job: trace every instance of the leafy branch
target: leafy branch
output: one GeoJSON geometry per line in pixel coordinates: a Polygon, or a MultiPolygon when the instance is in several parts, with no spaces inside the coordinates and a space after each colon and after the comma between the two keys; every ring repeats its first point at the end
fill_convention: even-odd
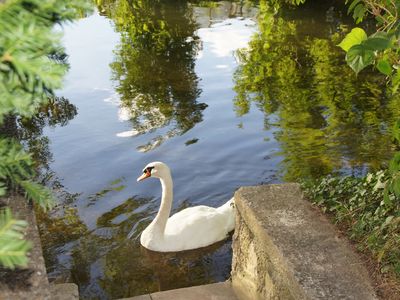
{"type": "Polygon", "coordinates": [[[26,252],[31,248],[31,243],[23,239],[24,238],[23,232],[28,224],[24,221],[14,219],[9,208],[5,208],[0,210],[0,263],[4,266],[12,269],[16,267],[14,266],[19,266],[23,267],[27,265],[28,259],[26,256],[26,252]]]}
{"type": "Polygon", "coordinates": [[[33,166],[33,162],[30,155],[24,151],[22,147],[18,142],[7,139],[0,139],[0,155],[2,158],[0,161],[0,184],[2,180],[3,187],[8,186],[16,188],[20,187],[25,191],[27,198],[32,200],[39,205],[45,210],[50,209],[54,203],[54,198],[50,190],[41,185],[30,180],[34,175],[33,166]]]}

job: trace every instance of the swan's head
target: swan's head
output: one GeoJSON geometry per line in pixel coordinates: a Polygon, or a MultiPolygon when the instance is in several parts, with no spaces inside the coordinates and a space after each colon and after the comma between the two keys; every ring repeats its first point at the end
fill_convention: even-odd
{"type": "Polygon", "coordinates": [[[138,176],[137,181],[141,181],[149,177],[162,178],[166,176],[170,176],[170,171],[169,167],[165,164],[161,162],[152,162],[145,166],[143,170],[143,174],[139,177],[138,176]]]}

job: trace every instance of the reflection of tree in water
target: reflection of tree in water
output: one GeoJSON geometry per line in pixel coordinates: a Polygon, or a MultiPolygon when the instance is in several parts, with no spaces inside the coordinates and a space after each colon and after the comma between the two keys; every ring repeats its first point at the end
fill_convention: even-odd
{"type": "Polygon", "coordinates": [[[5,121],[4,130],[1,128],[2,134],[20,140],[32,155],[39,169],[49,169],[49,163],[53,157],[49,149],[49,141],[47,137],[43,135],[43,129],[47,126],[53,127],[58,126],[64,126],[77,115],[77,110],[75,106],[69,102],[69,100],[63,97],[50,97],[46,105],[42,105],[37,114],[30,118],[21,118],[11,115],[8,116],[5,121]]]}
{"type": "MultiPolygon", "coordinates": [[[[64,252],[65,252],[64,247],[68,247],[75,243],[83,236],[87,233],[87,228],[78,215],[77,208],[71,206],[67,207],[60,205],[51,211],[46,213],[40,210],[36,210],[36,214],[43,247],[43,253],[46,263],[47,271],[50,281],[55,279],[64,281],[68,281],[70,276],[69,266],[59,260],[59,255],[64,252]]],[[[80,194],[69,194],[68,197],[72,197],[74,199],[68,199],[74,201],[80,194]]]]}
{"type": "Polygon", "coordinates": [[[144,248],[138,251],[137,244],[130,243],[114,249],[109,252],[104,260],[104,279],[100,279],[99,283],[110,296],[115,297],[125,297],[159,291],[185,287],[215,282],[216,278],[216,273],[220,273],[218,280],[222,280],[226,279],[224,275],[230,273],[230,261],[223,263],[223,254],[231,245],[228,243],[220,242],[220,243],[201,249],[179,253],[160,253],[152,252],[144,248]]]}
{"type": "MultiPolygon", "coordinates": [[[[248,49],[239,53],[242,63],[235,76],[237,94],[235,104],[238,115],[247,114],[253,101],[265,114],[266,129],[272,126],[269,117],[276,115],[279,129],[275,138],[280,142],[285,166],[285,180],[295,180],[299,178],[318,176],[349,167],[355,172],[365,164],[372,168],[377,168],[390,157],[390,137],[385,131],[400,114],[400,97],[390,96],[385,87],[384,77],[377,74],[369,74],[365,72],[357,78],[352,71],[345,63],[340,49],[335,46],[341,38],[336,25],[342,21],[334,16],[335,9],[325,9],[329,17],[325,28],[317,27],[318,33],[313,33],[310,28],[316,27],[313,19],[305,17],[301,20],[292,20],[275,15],[264,0],[261,4],[261,12],[259,22],[260,32],[253,37],[248,49]],[[314,37],[322,31],[328,33],[326,38],[314,37]]],[[[314,12],[313,16],[322,15],[314,12]]]]}
{"type": "Polygon", "coordinates": [[[132,135],[147,133],[168,126],[168,132],[158,136],[145,145],[141,146],[139,150],[144,152],[153,149],[167,139],[182,134],[191,129],[194,125],[202,120],[202,111],[206,108],[205,104],[197,103],[196,100],[200,93],[198,86],[198,79],[194,71],[195,59],[199,46],[199,39],[193,34],[197,27],[187,1],[156,1],[152,0],[138,1],[131,1],[123,0],[116,2],[105,2],[101,4],[100,11],[112,18],[117,29],[121,34],[121,43],[116,51],[115,61],[111,65],[114,80],[119,84],[116,89],[121,98],[121,104],[120,118],[124,120],[130,120],[133,128],[132,135]]]}
{"type": "Polygon", "coordinates": [[[49,165],[52,160],[52,154],[49,147],[49,141],[48,137],[43,135],[43,131],[45,127],[64,126],[77,115],[77,108],[64,97],[50,97],[48,102],[40,107],[37,114],[30,118],[22,118],[11,115],[7,116],[4,127],[0,129],[2,134],[19,140],[31,155],[36,166],[38,180],[40,180],[45,184],[52,188],[53,192],[57,194],[57,198],[62,200],[65,204],[73,202],[77,196],[76,194],[71,194],[66,191],[55,174],[50,168],[49,165]]]}
{"type": "Polygon", "coordinates": [[[60,267],[53,271],[50,266],[58,266],[58,251],[59,247],[79,238],[82,233],[86,231],[86,227],[77,214],[77,208],[68,206],[76,200],[79,194],[72,194],[66,191],[54,172],[50,169],[49,165],[52,160],[52,154],[49,148],[49,141],[48,137],[43,135],[43,131],[45,127],[64,126],[77,115],[77,108],[64,97],[53,97],[48,99],[48,103],[40,107],[39,112],[31,118],[16,118],[10,115],[7,121],[8,129],[13,128],[10,134],[15,138],[19,139],[31,153],[36,165],[40,179],[52,189],[60,203],[51,212],[44,212],[40,209],[36,209],[36,214],[47,267],[50,274],[54,271],[58,275],[63,272],[60,267]]]}

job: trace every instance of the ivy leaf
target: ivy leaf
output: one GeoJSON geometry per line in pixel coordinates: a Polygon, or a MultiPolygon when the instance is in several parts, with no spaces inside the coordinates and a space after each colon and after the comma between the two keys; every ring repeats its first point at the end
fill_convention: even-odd
{"type": "Polygon", "coordinates": [[[336,45],[340,47],[345,51],[348,52],[350,48],[354,47],[353,46],[361,44],[363,41],[367,39],[367,35],[363,29],[357,27],[352,29],[350,33],[347,34],[340,44],[336,45]]]}
{"type": "Polygon", "coordinates": [[[377,64],[377,68],[382,74],[387,75],[391,75],[392,71],[392,68],[390,64],[387,60],[383,59],[381,60],[379,60],[377,64]]]}
{"type": "Polygon", "coordinates": [[[355,45],[351,47],[348,51],[346,55],[346,60],[348,64],[357,74],[367,66],[372,64],[374,57],[374,53],[371,49],[367,49],[364,45],[360,44],[359,45],[355,45]]]}

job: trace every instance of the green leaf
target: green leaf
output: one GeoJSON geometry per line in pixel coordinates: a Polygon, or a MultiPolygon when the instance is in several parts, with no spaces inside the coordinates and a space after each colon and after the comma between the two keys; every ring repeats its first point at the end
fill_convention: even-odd
{"type": "Polygon", "coordinates": [[[398,119],[395,123],[392,128],[392,135],[395,140],[399,143],[400,143],[400,119],[398,119]]]}
{"type": "Polygon", "coordinates": [[[391,201],[389,193],[389,188],[387,185],[384,190],[383,201],[384,205],[389,206],[391,205],[391,201]]]}
{"type": "Polygon", "coordinates": [[[355,45],[351,47],[348,51],[346,55],[346,61],[348,64],[357,74],[367,66],[372,64],[374,57],[374,52],[371,50],[364,47],[364,45],[358,44],[360,45],[355,45]]]}
{"type": "Polygon", "coordinates": [[[382,74],[387,75],[391,75],[392,71],[392,68],[390,64],[387,60],[383,59],[381,60],[379,60],[376,67],[382,74]]]}
{"type": "Polygon", "coordinates": [[[362,21],[365,14],[367,10],[363,4],[359,3],[355,8],[353,12],[353,17],[356,21],[357,24],[361,22],[362,21]]]}
{"type": "Polygon", "coordinates": [[[374,51],[379,51],[387,49],[391,47],[391,42],[389,38],[385,37],[369,37],[361,43],[367,48],[374,51]]]}
{"type": "Polygon", "coordinates": [[[24,181],[18,182],[25,191],[26,195],[27,198],[32,200],[36,203],[40,205],[44,210],[50,209],[54,206],[55,201],[54,197],[49,189],[40,184],[31,181],[26,180],[24,181]]]}
{"type": "Polygon", "coordinates": [[[394,179],[392,183],[392,188],[394,193],[398,198],[400,195],[400,179],[399,177],[395,179],[394,179]]]}
{"type": "Polygon", "coordinates": [[[367,39],[367,35],[363,29],[357,27],[352,29],[350,33],[349,32],[338,46],[342,48],[344,51],[348,52],[350,48],[351,48],[356,45],[361,44],[361,42],[367,39]]]}
{"type": "Polygon", "coordinates": [[[23,267],[27,265],[28,259],[26,255],[30,248],[31,248],[31,244],[27,241],[23,239],[23,232],[27,225],[28,224],[24,221],[14,219],[9,208],[4,209],[0,210],[0,264],[5,267],[13,269],[17,266],[23,267]]]}
{"type": "Polygon", "coordinates": [[[390,35],[386,32],[382,31],[378,31],[370,35],[370,38],[377,38],[390,39],[390,35]]]}
{"type": "MultiPolygon", "coordinates": [[[[354,0],[350,5],[348,9],[348,14],[350,14],[350,13],[361,0],[354,0]]],[[[347,0],[346,3],[347,5],[347,0]]]]}
{"type": "Polygon", "coordinates": [[[389,166],[389,170],[392,175],[395,173],[400,171],[400,152],[396,152],[391,160],[390,159],[389,166]]]}
{"type": "Polygon", "coordinates": [[[0,197],[5,195],[7,191],[7,189],[4,183],[2,182],[0,182],[0,197]]]}

